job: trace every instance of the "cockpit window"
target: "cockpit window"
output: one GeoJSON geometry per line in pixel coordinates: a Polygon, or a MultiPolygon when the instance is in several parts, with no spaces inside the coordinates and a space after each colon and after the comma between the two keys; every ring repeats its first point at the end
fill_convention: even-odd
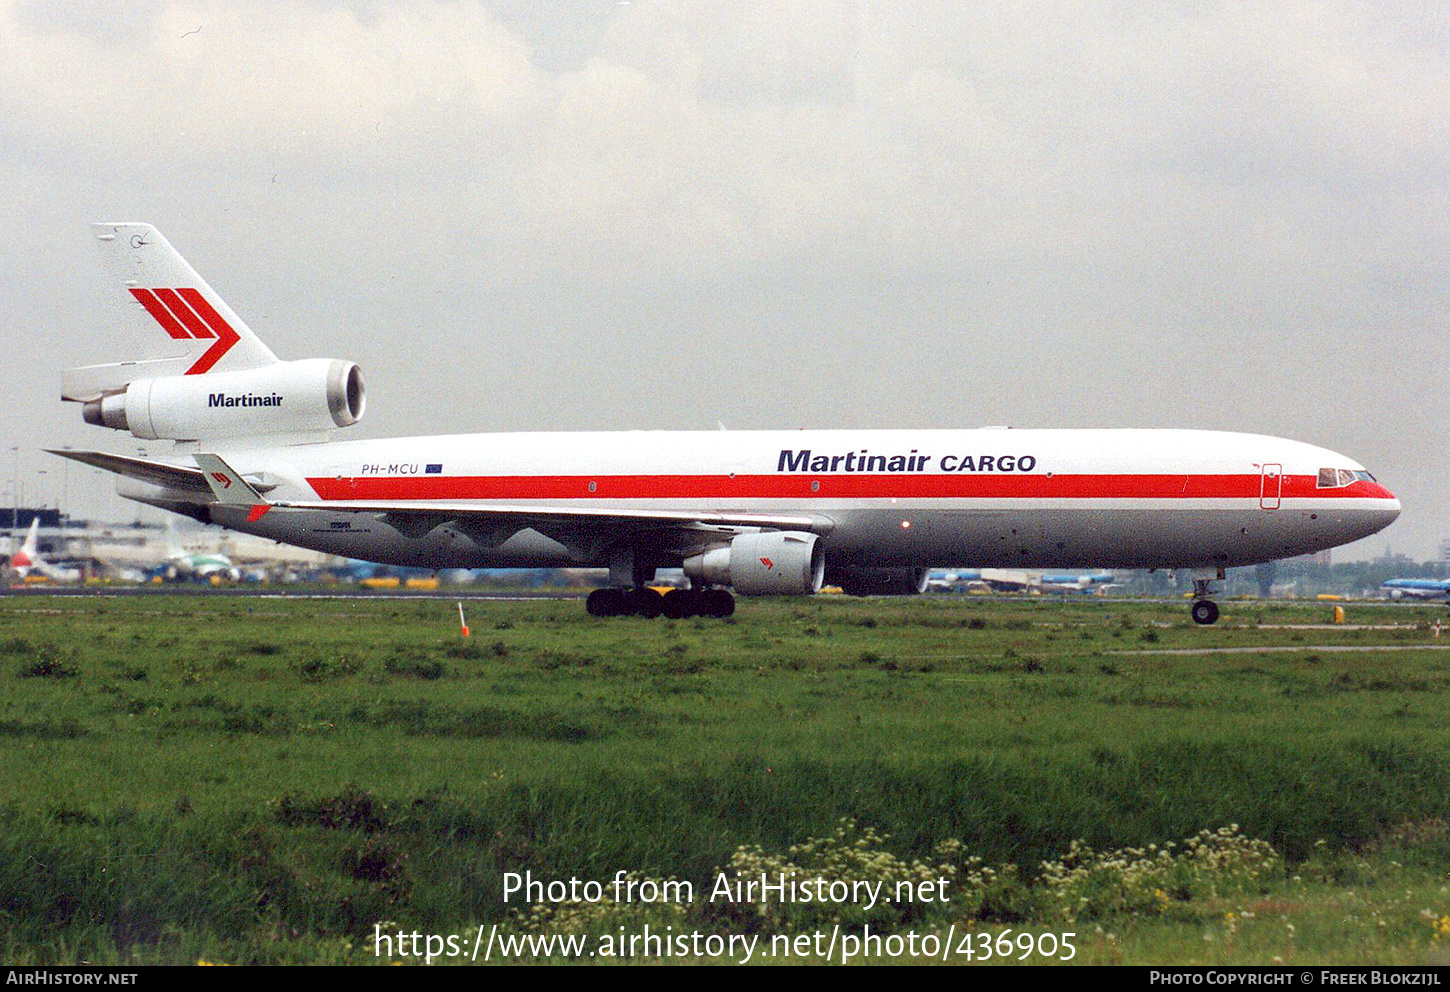
{"type": "Polygon", "coordinates": [[[1317,488],[1336,488],[1348,486],[1357,481],[1376,481],[1371,473],[1363,470],[1356,470],[1329,468],[1322,468],[1318,470],[1317,488]]]}

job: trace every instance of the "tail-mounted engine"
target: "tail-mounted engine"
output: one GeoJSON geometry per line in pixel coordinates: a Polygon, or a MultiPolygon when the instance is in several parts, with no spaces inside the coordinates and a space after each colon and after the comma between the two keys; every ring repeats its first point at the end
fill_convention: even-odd
{"type": "Polygon", "coordinates": [[[329,358],[273,363],[257,368],[200,375],[168,375],[132,380],[121,389],[83,403],[85,422],[131,432],[137,438],[183,440],[315,432],[353,425],[362,418],[366,404],[365,389],[357,364],[329,358]]]}

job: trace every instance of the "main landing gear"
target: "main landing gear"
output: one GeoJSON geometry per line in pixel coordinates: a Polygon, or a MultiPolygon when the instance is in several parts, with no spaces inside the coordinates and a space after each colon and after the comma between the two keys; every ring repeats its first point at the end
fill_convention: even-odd
{"type": "Polygon", "coordinates": [[[671,620],[699,616],[721,618],[732,616],[735,608],[734,597],[726,590],[717,588],[701,589],[675,589],[662,594],[650,587],[606,588],[592,591],[586,600],[586,611],[593,616],[636,616],[651,618],[663,615],[671,620]]]}

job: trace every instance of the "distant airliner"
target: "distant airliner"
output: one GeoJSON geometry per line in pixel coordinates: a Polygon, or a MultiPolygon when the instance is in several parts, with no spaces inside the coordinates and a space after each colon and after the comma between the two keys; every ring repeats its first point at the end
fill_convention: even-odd
{"type": "MultiPolygon", "coordinates": [[[[1195,583],[1194,620],[1207,625],[1219,616],[1209,592],[1225,568],[1310,553],[1374,534],[1397,518],[1400,502],[1354,460],[1323,448],[1273,437],[1195,430],[847,430],[470,434],[337,442],[329,433],[364,416],[365,390],[356,364],[327,358],[280,362],[151,225],[108,222],[93,227],[103,254],[158,348],[141,360],[69,370],[63,380],[62,398],[83,404],[84,420],[145,439],[177,442],[167,458],[149,459],[98,452],[54,452],[119,474],[121,495],[222,526],[342,556],[425,568],[607,566],[611,586],[589,595],[592,615],[729,615],[737,595],[810,594],[827,581],[851,592],[913,594],[924,589],[927,567],[961,560],[998,568],[1169,568],[1189,571],[1195,583]],[[682,567],[693,587],[662,595],[647,586],[657,567],[682,567]]],[[[721,355],[721,366],[751,376],[752,362],[721,355]]],[[[507,388],[507,369],[488,388],[507,388]]]]}
{"type": "Polygon", "coordinates": [[[34,573],[56,582],[78,582],[82,576],[80,570],[51,564],[42,558],[38,550],[38,531],[39,517],[34,517],[21,548],[11,556],[9,564],[23,579],[34,573]]]}
{"type": "Polygon", "coordinates": [[[170,522],[171,518],[167,518],[168,547],[165,561],[162,565],[162,573],[170,578],[216,580],[225,579],[235,582],[241,579],[241,570],[235,566],[229,557],[220,553],[190,552],[178,545],[175,531],[170,522]]]}
{"type": "Polygon", "coordinates": [[[1391,599],[1410,598],[1433,599],[1450,597],[1450,580],[1434,579],[1408,579],[1403,578],[1387,580],[1379,587],[1386,592],[1391,599]]]}
{"type": "Polygon", "coordinates": [[[1011,592],[1041,591],[1056,592],[1096,592],[1113,583],[1115,576],[1111,572],[1046,574],[1017,569],[985,569],[937,571],[930,573],[927,588],[948,589],[959,587],[986,586],[994,591],[1011,592]]]}
{"type": "Polygon", "coordinates": [[[1055,592],[1093,592],[1098,591],[1114,582],[1115,576],[1110,572],[1096,572],[1087,574],[1042,574],[1040,581],[1043,589],[1055,592]]]}

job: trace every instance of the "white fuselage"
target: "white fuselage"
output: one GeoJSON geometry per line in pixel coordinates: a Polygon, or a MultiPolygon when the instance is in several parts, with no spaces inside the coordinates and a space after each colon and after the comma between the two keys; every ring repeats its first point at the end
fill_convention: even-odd
{"type": "MultiPolygon", "coordinates": [[[[222,450],[239,473],[259,481],[269,501],[404,501],[423,510],[431,502],[613,509],[661,509],[727,513],[796,512],[818,518],[827,560],[858,566],[1133,567],[1207,568],[1250,564],[1323,550],[1376,533],[1397,517],[1400,502],[1349,458],[1320,447],[1268,436],[1189,430],[970,430],[523,433],[438,436],[258,447],[235,443],[222,450]]],[[[316,550],[380,562],[437,567],[606,565],[610,537],[591,542],[533,528],[507,533],[464,527],[443,515],[431,529],[396,528],[385,515],[278,508],[249,523],[246,508],[213,504],[209,515],[221,525],[316,550]]],[[[126,481],[124,494],[161,505],[172,501],[161,487],[126,481]]]]}

